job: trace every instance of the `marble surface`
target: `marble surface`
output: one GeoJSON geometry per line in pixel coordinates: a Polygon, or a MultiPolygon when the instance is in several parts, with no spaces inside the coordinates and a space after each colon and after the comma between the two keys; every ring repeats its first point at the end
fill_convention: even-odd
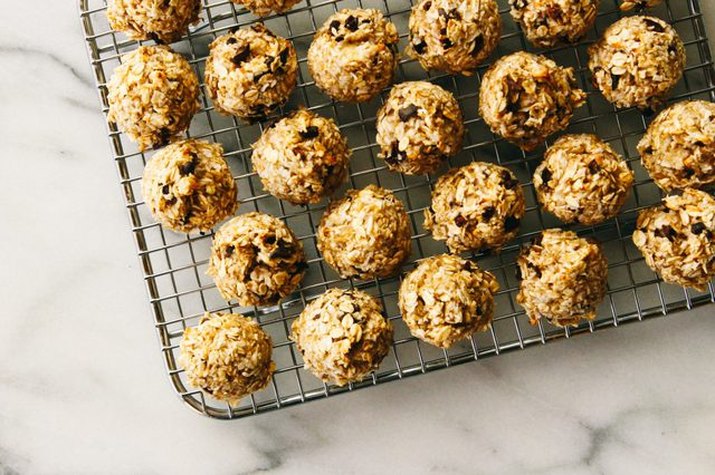
{"type": "MultiPolygon", "coordinates": [[[[16,2],[0,0],[4,14],[0,37],[0,154],[4,179],[0,192],[0,302],[0,474],[31,473],[334,473],[544,473],[549,474],[662,473],[715,474],[715,320],[713,307],[582,337],[449,370],[237,422],[217,422],[193,414],[172,395],[157,348],[139,268],[108,149],[78,25],[74,1],[16,2]]],[[[704,0],[711,32],[715,36],[715,5],[704,0]]]]}

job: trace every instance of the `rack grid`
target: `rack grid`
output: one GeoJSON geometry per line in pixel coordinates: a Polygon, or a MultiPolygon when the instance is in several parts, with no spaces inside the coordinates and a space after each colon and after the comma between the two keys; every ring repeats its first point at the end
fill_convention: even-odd
{"type": "MultiPolygon", "coordinates": [[[[304,243],[310,267],[299,291],[276,307],[244,308],[223,301],[206,271],[212,234],[180,235],[162,229],[151,217],[139,191],[142,169],[152,152],[142,153],[111,123],[107,123],[108,135],[141,265],[167,374],[177,394],[193,409],[213,418],[233,419],[277,409],[548,342],[715,302],[715,285],[711,281],[705,293],[664,284],[646,265],[630,238],[638,211],[660,200],[661,194],[641,165],[635,148],[651,117],[634,109],[617,110],[603,99],[590,83],[586,49],[606,27],[622,15],[615,0],[602,0],[595,28],[577,45],[544,50],[531,48],[509,14],[506,0],[498,0],[504,29],[497,52],[469,78],[426,72],[416,62],[402,55],[394,81],[429,80],[454,92],[465,116],[465,149],[447,165],[460,166],[477,159],[499,163],[512,169],[521,181],[527,200],[527,212],[522,222],[520,236],[497,254],[470,254],[481,266],[495,274],[500,284],[492,329],[443,351],[413,338],[400,318],[396,303],[401,276],[364,282],[342,279],[324,263],[315,246],[315,228],[327,203],[297,207],[266,194],[250,165],[251,146],[268,121],[300,106],[335,119],[353,149],[350,178],[343,189],[375,183],[394,191],[407,205],[413,232],[413,253],[402,271],[409,271],[420,258],[446,251],[444,245],[431,239],[422,226],[422,214],[437,176],[406,176],[388,171],[376,156],[374,116],[387,94],[365,104],[335,103],[317,89],[307,72],[306,55],[313,34],[329,15],[342,8],[378,8],[399,27],[401,52],[405,47],[411,0],[304,0],[288,12],[263,18],[264,24],[275,33],[293,41],[299,56],[299,84],[286,105],[261,123],[249,125],[216,113],[202,87],[202,105],[186,135],[222,143],[239,189],[239,213],[255,210],[281,217],[304,243]],[[518,50],[542,52],[562,65],[575,67],[580,87],[588,93],[588,103],[577,111],[567,132],[595,132],[625,157],[636,176],[633,192],[618,217],[596,226],[565,226],[539,208],[530,178],[544,150],[526,153],[492,134],[477,113],[477,94],[482,75],[496,58],[518,50]],[[609,262],[608,294],[594,321],[563,330],[542,322],[533,328],[515,299],[518,288],[514,262],[520,247],[543,229],[561,226],[599,239],[609,262]],[[303,368],[301,356],[288,337],[291,322],[309,301],[331,287],[360,288],[379,298],[396,331],[391,351],[378,370],[365,380],[342,388],[322,383],[303,368]],[[273,339],[277,369],[269,387],[233,405],[214,400],[186,384],[186,378],[177,362],[179,341],[186,326],[195,325],[205,311],[230,311],[255,317],[273,339]]],[[[715,74],[698,0],[668,0],[648,13],[672,23],[685,42],[688,59],[685,73],[669,102],[692,99],[715,100],[715,74]]],[[[107,0],[79,0],[80,18],[103,113],[108,111],[106,83],[121,57],[141,44],[109,29],[105,14],[107,0]]],[[[259,20],[230,0],[202,0],[202,20],[172,47],[186,56],[201,79],[210,42],[233,27],[249,25],[259,20]]]]}

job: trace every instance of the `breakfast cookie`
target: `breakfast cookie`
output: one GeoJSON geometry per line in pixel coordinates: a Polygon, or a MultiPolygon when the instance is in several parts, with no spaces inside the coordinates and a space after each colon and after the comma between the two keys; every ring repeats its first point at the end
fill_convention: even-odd
{"type": "Polygon", "coordinates": [[[509,0],[512,17],[521,27],[527,39],[533,44],[538,47],[548,48],[560,43],[574,43],[580,40],[594,24],[597,16],[599,5],[599,0],[509,0]]]}
{"type": "Polygon", "coordinates": [[[114,30],[124,32],[133,40],[153,40],[159,43],[167,44],[179,40],[187,30],[188,26],[198,22],[201,9],[201,0],[108,0],[106,12],[110,27],[114,30]]]}
{"type": "Polygon", "coordinates": [[[230,0],[236,3],[244,6],[255,15],[259,17],[264,17],[269,15],[272,13],[283,13],[289,10],[301,0],[230,0]]]}

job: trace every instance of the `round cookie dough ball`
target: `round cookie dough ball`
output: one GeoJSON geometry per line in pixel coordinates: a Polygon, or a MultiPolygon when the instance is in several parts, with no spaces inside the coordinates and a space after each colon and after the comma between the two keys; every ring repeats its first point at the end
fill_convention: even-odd
{"type": "Polygon", "coordinates": [[[462,114],[457,101],[451,93],[434,84],[422,81],[399,83],[391,91],[385,103],[377,115],[377,142],[380,147],[379,157],[384,159],[390,170],[407,174],[423,174],[435,172],[447,157],[455,156],[461,149],[464,130],[462,114]]]}
{"type": "Polygon", "coordinates": [[[533,181],[539,203],[548,211],[566,223],[576,222],[587,225],[594,225],[616,216],[627,198],[635,177],[627,164],[610,146],[593,134],[576,134],[561,136],[545,154],[544,159],[534,172],[533,181]]]}
{"type": "Polygon", "coordinates": [[[234,214],[238,205],[236,184],[229,168],[222,156],[223,150],[221,145],[199,140],[190,139],[173,143],[157,152],[146,164],[142,180],[142,194],[153,217],[165,227],[174,231],[187,233],[196,230],[207,231],[224,219],[234,214]]]}
{"type": "Polygon", "coordinates": [[[405,208],[398,198],[390,191],[371,184],[361,190],[349,190],[345,197],[330,204],[322,217],[317,234],[317,245],[326,262],[344,278],[372,279],[390,276],[396,273],[403,262],[409,257],[411,249],[411,235],[409,219],[405,208]]]}
{"type": "Polygon", "coordinates": [[[228,300],[236,300],[240,306],[253,306],[274,305],[296,290],[307,268],[306,260],[302,244],[284,222],[272,216],[256,212],[251,212],[234,218],[222,226],[214,236],[207,273],[212,276],[222,297],[228,300]]]}
{"type": "Polygon", "coordinates": [[[122,64],[116,68],[108,84],[108,94],[109,110],[107,120],[116,123],[118,128],[136,142],[140,151],[156,146],[164,146],[188,128],[192,118],[199,108],[199,80],[186,59],[164,46],[141,46],[134,51],[123,56],[121,60],[122,64]]]}
{"type": "Polygon", "coordinates": [[[318,203],[323,197],[333,194],[346,178],[349,164],[350,152],[346,140],[333,120],[321,117],[306,110],[299,110],[280,120],[265,130],[253,147],[252,163],[264,186],[272,195],[295,204],[318,203]]]}
{"type": "Polygon", "coordinates": [[[269,15],[272,13],[282,13],[291,9],[296,4],[301,0],[231,0],[235,3],[243,5],[245,7],[255,15],[259,17],[264,17],[269,15]]]}
{"type": "Polygon", "coordinates": [[[622,0],[620,8],[623,11],[627,11],[635,8],[635,9],[639,10],[656,6],[660,4],[663,0],[622,0]]]}
{"type": "Polygon", "coordinates": [[[409,42],[405,52],[418,61],[425,70],[440,70],[452,74],[472,75],[477,66],[487,59],[495,49],[499,41],[501,32],[501,22],[497,2],[493,0],[421,0],[412,10],[409,20],[409,42]]]}
{"type": "Polygon", "coordinates": [[[444,240],[452,253],[490,249],[497,250],[517,235],[520,222],[525,213],[525,201],[523,192],[514,174],[507,168],[494,164],[482,162],[474,162],[466,166],[451,170],[438,180],[432,194],[432,204],[425,212],[424,228],[437,240],[444,240]]]}
{"type": "Polygon", "coordinates": [[[488,329],[494,314],[494,294],[500,289],[496,279],[491,273],[480,270],[476,264],[455,255],[443,254],[428,258],[420,262],[416,269],[409,273],[402,282],[399,293],[399,306],[403,319],[413,336],[441,348],[448,348],[458,341],[468,338],[474,333],[488,329]]]}
{"type": "Polygon", "coordinates": [[[275,35],[261,23],[231,32],[216,39],[210,44],[210,53],[206,61],[205,75],[206,89],[216,109],[222,113],[235,116],[250,122],[262,119],[273,110],[286,102],[296,85],[298,66],[296,52],[291,42],[275,35]]]}
{"type": "Polygon", "coordinates": [[[715,104],[705,101],[685,101],[676,104],[661,112],[651,124],[638,145],[638,149],[643,164],[657,185],[664,190],[668,191],[690,187],[701,188],[715,183],[715,104]]]}
{"type": "Polygon", "coordinates": [[[293,324],[291,337],[302,355],[306,368],[322,381],[343,386],[351,382],[358,382],[377,368],[389,351],[393,336],[392,325],[382,316],[380,304],[371,295],[359,290],[345,290],[335,288],[328,291],[308,304],[293,324]]]}
{"type": "Polygon", "coordinates": [[[654,17],[640,16],[624,17],[610,26],[604,33],[601,39],[589,47],[589,60],[588,65],[593,77],[594,86],[598,88],[609,102],[620,108],[637,107],[641,109],[652,108],[659,106],[681,78],[686,62],[686,57],[684,45],[674,28],[664,21],[654,17]]]}
{"type": "Polygon", "coordinates": [[[557,229],[548,229],[537,237],[532,244],[523,248],[517,260],[517,274],[521,280],[520,290],[517,296],[517,302],[524,307],[532,325],[543,318],[558,327],[575,326],[584,320],[593,320],[596,315],[596,309],[605,296],[607,281],[607,262],[599,245],[594,241],[578,237],[576,233],[557,229]]]}
{"type": "Polygon", "coordinates": [[[179,364],[184,368],[189,385],[200,389],[214,398],[234,404],[242,398],[262,389],[267,386],[275,369],[275,364],[272,360],[272,341],[255,320],[231,313],[216,313],[212,314],[207,312],[197,326],[188,328],[184,331],[180,346],[179,364]]]}
{"type": "Polygon", "coordinates": [[[594,24],[597,16],[599,5],[599,0],[509,0],[512,17],[521,27],[527,39],[533,44],[538,47],[548,48],[560,43],[574,43],[580,40],[594,24]]]}
{"type": "Polygon", "coordinates": [[[316,33],[308,51],[308,68],[318,88],[336,101],[351,102],[363,102],[372,99],[391,83],[397,62],[396,46],[398,41],[398,35],[395,25],[384,18],[380,11],[372,9],[344,9],[328,18],[316,33]]]}
{"type": "Polygon", "coordinates": [[[106,12],[110,27],[114,30],[124,32],[133,40],[146,40],[151,39],[160,43],[170,43],[179,40],[190,24],[198,22],[201,9],[201,0],[108,0],[106,12]]]}
{"type": "Polygon", "coordinates": [[[492,131],[527,151],[535,149],[546,137],[567,127],[573,115],[575,109],[583,105],[587,95],[577,87],[573,69],[560,67],[553,61],[545,57],[525,52],[518,52],[503,57],[493,64],[483,77],[479,97],[479,112],[492,131]]]}
{"type": "Polygon", "coordinates": [[[643,210],[638,217],[635,230],[632,237],[635,244],[644,256],[647,264],[666,282],[705,291],[709,281],[715,278],[715,198],[703,191],[692,189],[686,189],[681,193],[665,197],[660,205],[643,210]]]}

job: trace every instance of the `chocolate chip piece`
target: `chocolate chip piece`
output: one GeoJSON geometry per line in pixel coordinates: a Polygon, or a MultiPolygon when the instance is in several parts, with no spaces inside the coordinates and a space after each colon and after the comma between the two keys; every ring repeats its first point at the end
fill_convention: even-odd
{"type": "Polygon", "coordinates": [[[423,54],[425,51],[427,47],[427,43],[423,40],[422,39],[419,43],[415,44],[412,45],[414,50],[417,54],[423,54]]]}
{"type": "Polygon", "coordinates": [[[688,178],[692,177],[695,173],[695,172],[692,168],[688,167],[684,167],[683,171],[686,178],[688,178]]]}
{"type": "Polygon", "coordinates": [[[535,265],[530,262],[528,262],[527,265],[528,268],[532,270],[535,274],[537,278],[541,278],[542,277],[542,273],[539,267],[535,265]]]}
{"type": "Polygon", "coordinates": [[[600,171],[600,167],[596,161],[597,160],[592,160],[588,165],[588,169],[591,174],[596,174],[600,171]]]}
{"type": "Polygon", "coordinates": [[[229,245],[225,247],[224,252],[225,257],[230,257],[234,252],[235,248],[233,245],[229,245]]]}
{"type": "Polygon", "coordinates": [[[239,27],[238,26],[234,26],[229,29],[228,32],[232,34],[236,33],[239,29],[239,27]]]}
{"type": "Polygon", "coordinates": [[[399,150],[398,142],[392,142],[390,150],[390,154],[383,159],[390,165],[395,165],[401,161],[407,158],[405,151],[399,150]]]}
{"type": "Polygon", "coordinates": [[[287,62],[289,55],[289,48],[285,47],[280,53],[279,56],[281,63],[285,64],[287,62]]]}
{"type": "Polygon", "coordinates": [[[504,170],[501,175],[502,183],[503,186],[508,189],[512,189],[516,188],[519,184],[519,181],[514,178],[509,171],[505,170],[504,170]]]}
{"type": "Polygon", "coordinates": [[[649,146],[642,152],[646,155],[649,155],[653,153],[654,150],[653,149],[651,146],[649,146]]]}
{"type": "Polygon", "coordinates": [[[344,36],[342,35],[335,37],[335,41],[338,42],[342,42],[344,40],[344,36]]]}
{"type": "Polygon", "coordinates": [[[481,216],[484,221],[488,221],[494,216],[496,211],[495,207],[491,206],[490,206],[486,208],[485,208],[481,216]]]}
{"type": "Polygon", "coordinates": [[[666,238],[672,242],[678,234],[671,226],[667,225],[662,227],[655,230],[653,234],[657,237],[666,238]]]}
{"type": "Polygon", "coordinates": [[[668,53],[674,55],[676,55],[678,50],[677,46],[675,42],[674,42],[670,44],[668,48],[668,53]]]}
{"type": "Polygon", "coordinates": [[[235,44],[239,41],[234,37],[230,37],[226,40],[226,44],[232,45],[230,44],[235,44]]]}
{"type": "Polygon", "coordinates": [[[543,187],[548,187],[548,183],[551,179],[553,175],[551,171],[551,170],[547,167],[542,170],[541,174],[542,184],[543,187]]]}
{"type": "Polygon", "coordinates": [[[511,231],[519,227],[520,221],[520,219],[513,216],[509,216],[505,219],[504,224],[504,230],[507,232],[511,231]]]}
{"type": "Polygon", "coordinates": [[[442,38],[440,41],[442,45],[443,49],[446,49],[444,50],[451,48],[453,45],[452,41],[448,38],[442,38]]]}
{"type": "Polygon", "coordinates": [[[661,33],[665,32],[665,28],[659,23],[653,20],[648,18],[644,18],[643,20],[647,27],[649,31],[652,31],[657,33],[661,33]]]}
{"type": "Polygon", "coordinates": [[[315,138],[319,136],[319,128],[316,126],[308,126],[304,131],[300,131],[299,133],[302,139],[306,140],[309,139],[315,138]]]}
{"type": "Polygon", "coordinates": [[[520,10],[526,8],[528,5],[528,1],[526,0],[516,0],[513,5],[513,8],[517,10],[520,10]]]}
{"type": "Polygon", "coordinates": [[[159,137],[159,141],[157,145],[162,146],[166,145],[170,142],[171,136],[171,134],[168,128],[164,127],[162,127],[159,131],[158,133],[159,137]]]}
{"type": "Polygon", "coordinates": [[[412,117],[416,116],[418,111],[418,107],[412,103],[407,106],[399,109],[398,114],[401,121],[405,122],[409,121],[412,117]]]}
{"type": "Polygon", "coordinates": [[[263,243],[270,246],[276,243],[276,239],[275,235],[271,235],[273,234],[269,235],[268,235],[263,238],[263,243]]]}
{"type": "Polygon", "coordinates": [[[471,53],[473,55],[475,55],[482,51],[483,47],[484,49],[484,44],[485,44],[483,35],[479,34],[475,38],[473,46],[471,53]]]}
{"type": "Polygon", "coordinates": [[[162,194],[164,195],[168,195],[170,190],[170,188],[168,184],[164,185],[163,184],[162,190],[162,194]]]}
{"type": "Polygon", "coordinates": [[[192,215],[192,211],[190,209],[184,216],[182,219],[182,223],[183,225],[187,225],[190,221],[190,219],[192,215]]]}
{"type": "Polygon", "coordinates": [[[193,174],[196,168],[197,164],[197,158],[194,154],[189,162],[188,162],[180,166],[180,171],[181,175],[186,175],[193,174]]]}
{"type": "Polygon", "coordinates": [[[353,32],[357,30],[359,26],[358,21],[356,17],[352,15],[350,15],[345,21],[345,28],[353,32]]]}
{"type": "Polygon", "coordinates": [[[515,275],[516,279],[520,281],[523,280],[523,277],[520,266],[517,265],[515,269],[515,275]]]}
{"type": "Polygon", "coordinates": [[[240,66],[243,62],[247,60],[250,55],[250,46],[246,46],[238,52],[232,59],[232,63],[236,66],[240,66]]]}
{"type": "Polygon", "coordinates": [[[330,23],[329,28],[332,32],[334,30],[336,33],[339,29],[340,27],[340,23],[338,20],[334,20],[330,23]]]}
{"type": "Polygon", "coordinates": [[[294,245],[282,239],[278,239],[276,250],[273,251],[270,256],[271,259],[277,258],[284,259],[289,258],[294,255],[295,249],[294,245]]]}
{"type": "Polygon", "coordinates": [[[612,90],[616,90],[618,88],[621,77],[621,76],[611,73],[611,86],[612,90]]]}
{"type": "Polygon", "coordinates": [[[463,218],[465,217],[461,215],[457,215],[454,220],[455,224],[459,227],[463,227],[467,222],[466,218],[463,218]]]}
{"type": "Polygon", "coordinates": [[[428,11],[432,5],[432,2],[430,1],[426,1],[423,6],[423,10],[428,11]]]}
{"type": "Polygon", "coordinates": [[[706,230],[706,225],[702,222],[695,222],[691,227],[691,232],[696,235],[698,235],[702,233],[702,232],[706,230]]]}

